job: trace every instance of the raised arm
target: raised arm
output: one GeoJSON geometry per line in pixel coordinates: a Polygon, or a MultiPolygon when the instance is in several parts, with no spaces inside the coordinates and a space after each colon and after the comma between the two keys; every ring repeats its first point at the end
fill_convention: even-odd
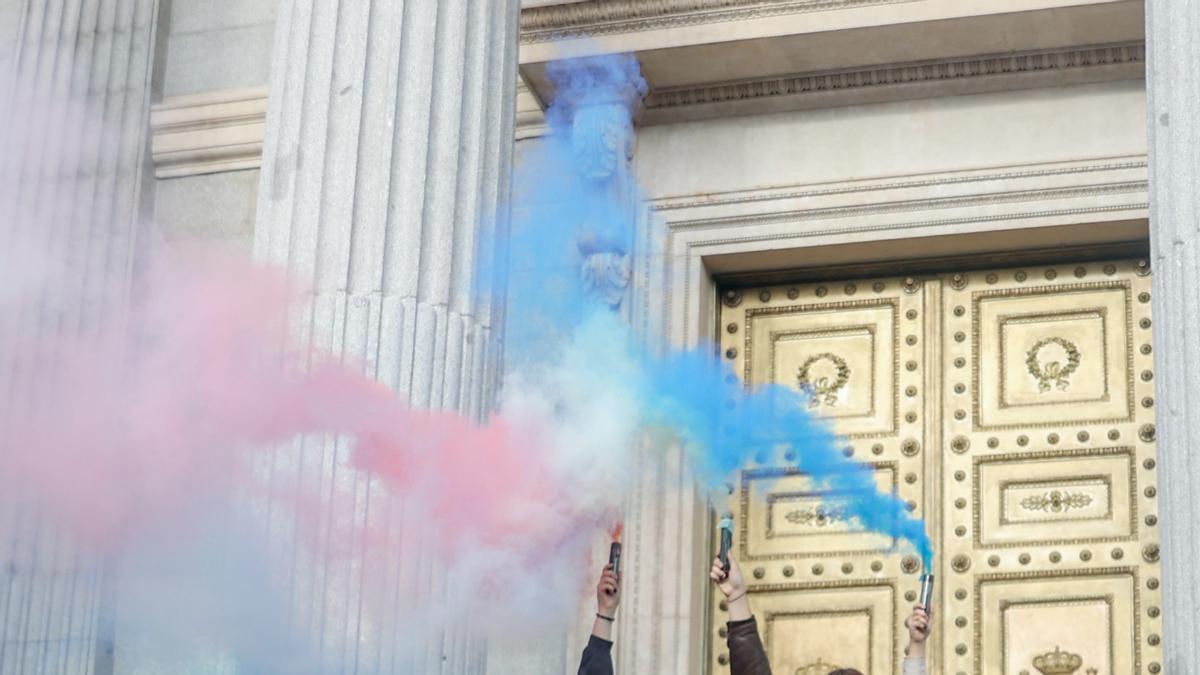
{"type": "Polygon", "coordinates": [[[730,571],[726,574],[719,558],[714,558],[709,576],[725,598],[728,607],[729,617],[727,632],[731,675],[771,675],[770,666],[751,610],[748,592],[739,566],[735,558],[729,555],[730,571]]]}
{"type": "Polygon", "coordinates": [[[618,575],[613,572],[611,565],[606,565],[597,586],[597,612],[593,624],[592,634],[583,653],[579,669],[579,675],[612,675],[614,671],[611,653],[616,614],[620,601],[620,580],[618,575]]]}
{"type": "Polygon", "coordinates": [[[926,643],[931,627],[930,618],[924,607],[917,604],[906,622],[909,633],[909,643],[907,655],[904,661],[903,675],[926,675],[926,643]]]}

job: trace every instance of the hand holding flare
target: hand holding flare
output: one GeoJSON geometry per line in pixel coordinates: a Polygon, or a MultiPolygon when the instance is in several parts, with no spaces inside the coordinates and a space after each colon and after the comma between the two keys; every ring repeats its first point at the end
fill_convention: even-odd
{"type": "Polygon", "coordinates": [[[597,599],[597,613],[593,625],[593,636],[611,642],[613,626],[615,615],[620,603],[620,574],[619,570],[621,546],[619,539],[621,534],[622,526],[619,521],[610,532],[613,540],[610,549],[610,557],[609,562],[604,568],[596,589],[597,599]]]}
{"type": "Polygon", "coordinates": [[[619,578],[620,574],[620,561],[622,548],[621,539],[623,528],[623,523],[619,520],[610,531],[612,539],[609,556],[609,565],[615,575],[619,578]]]}
{"type": "Polygon", "coordinates": [[[925,644],[930,632],[931,624],[934,575],[930,573],[921,574],[921,590],[919,598],[919,604],[915,605],[912,613],[906,622],[910,638],[908,653],[909,658],[925,658],[925,644]]]}

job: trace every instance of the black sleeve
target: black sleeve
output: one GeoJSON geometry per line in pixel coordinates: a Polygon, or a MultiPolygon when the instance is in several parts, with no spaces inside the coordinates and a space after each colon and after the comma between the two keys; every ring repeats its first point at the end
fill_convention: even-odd
{"type": "Polygon", "coordinates": [[[744,620],[727,623],[727,643],[729,648],[730,670],[731,675],[772,675],[769,662],[759,635],[755,617],[744,620]]]}
{"type": "Polygon", "coordinates": [[[597,637],[593,635],[584,649],[578,673],[582,675],[613,675],[614,671],[611,655],[612,642],[597,637]]]}

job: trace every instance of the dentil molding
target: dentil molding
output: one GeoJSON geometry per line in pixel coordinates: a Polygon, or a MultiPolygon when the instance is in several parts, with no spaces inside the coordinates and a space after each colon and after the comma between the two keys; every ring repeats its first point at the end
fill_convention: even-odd
{"type": "Polygon", "coordinates": [[[760,112],[860,104],[890,100],[1036,87],[1046,80],[1062,85],[1142,77],[1146,58],[1145,42],[1137,41],[1123,43],[911,63],[887,65],[882,67],[759,79],[705,86],[653,90],[645,100],[645,122],[653,123],[738,114],[741,107],[753,106],[760,112]],[[772,101],[763,107],[764,98],[772,101]]]}

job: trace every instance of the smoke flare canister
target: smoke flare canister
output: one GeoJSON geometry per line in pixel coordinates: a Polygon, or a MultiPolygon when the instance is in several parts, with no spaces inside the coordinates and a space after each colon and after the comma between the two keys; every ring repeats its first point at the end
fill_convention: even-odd
{"type": "Polygon", "coordinates": [[[725,574],[728,575],[730,571],[729,552],[732,546],[733,536],[733,522],[731,518],[726,517],[721,519],[720,524],[720,542],[719,559],[725,574]]]}
{"type": "Polygon", "coordinates": [[[619,577],[620,571],[620,562],[622,546],[621,542],[617,541],[612,541],[610,548],[609,563],[611,566],[613,573],[619,577]]]}
{"type": "Polygon", "coordinates": [[[921,589],[919,598],[921,607],[925,610],[927,614],[932,614],[932,603],[934,580],[934,575],[930,573],[920,575],[921,589]]]}

